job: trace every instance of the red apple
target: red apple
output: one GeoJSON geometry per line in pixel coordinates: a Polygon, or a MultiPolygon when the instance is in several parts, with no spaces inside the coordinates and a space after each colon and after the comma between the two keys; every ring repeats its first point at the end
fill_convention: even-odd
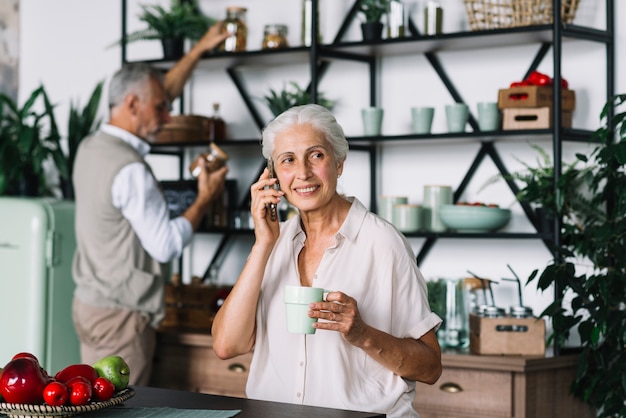
{"type": "Polygon", "coordinates": [[[12,360],[14,360],[18,358],[26,357],[27,358],[31,358],[35,360],[39,363],[39,361],[37,357],[33,354],[29,352],[22,352],[15,354],[12,358],[12,360]]]}
{"type": "Polygon", "coordinates": [[[69,389],[70,394],[69,397],[70,404],[75,406],[86,405],[91,400],[93,391],[91,382],[87,379],[80,376],[76,376],[68,381],[66,384],[69,389]]]}
{"type": "Polygon", "coordinates": [[[48,381],[39,364],[36,360],[28,357],[19,357],[6,364],[0,377],[0,395],[9,403],[32,404],[41,404],[43,401],[43,391],[48,381]]]}
{"type": "Polygon", "coordinates": [[[113,383],[109,380],[103,377],[98,377],[93,384],[92,388],[93,390],[93,396],[96,400],[101,401],[106,401],[112,398],[115,392],[115,387],[113,383]]]}
{"type": "Polygon", "coordinates": [[[92,385],[99,376],[97,372],[91,365],[85,364],[74,364],[64,368],[55,375],[55,380],[66,383],[73,378],[78,376],[85,377],[92,385]]]}
{"type": "Polygon", "coordinates": [[[65,384],[61,382],[56,381],[52,381],[46,385],[44,389],[43,396],[45,403],[51,406],[63,406],[68,402],[69,398],[69,391],[65,384]]]}

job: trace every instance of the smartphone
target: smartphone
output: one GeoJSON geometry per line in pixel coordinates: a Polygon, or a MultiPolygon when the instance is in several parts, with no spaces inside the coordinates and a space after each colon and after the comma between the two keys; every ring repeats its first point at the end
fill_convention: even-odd
{"type": "MultiPolygon", "coordinates": [[[[277,219],[277,208],[276,204],[271,204],[269,205],[270,215],[272,221],[276,221],[277,219]]],[[[272,178],[276,178],[272,159],[268,159],[267,162],[267,166],[269,173],[269,177],[272,178]]],[[[279,190],[279,185],[277,181],[274,185],[275,190],[279,190]]]]}

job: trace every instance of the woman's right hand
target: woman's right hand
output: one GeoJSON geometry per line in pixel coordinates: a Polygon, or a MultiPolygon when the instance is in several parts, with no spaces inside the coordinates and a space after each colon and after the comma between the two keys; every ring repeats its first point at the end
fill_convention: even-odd
{"type": "Polygon", "coordinates": [[[274,244],[280,234],[278,215],[274,221],[271,218],[270,204],[278,205],[284,193],[280,190],[273,188],[278,180],[275,178],[270,178],[268,169],[265,168],[258,181],[251,186],[251,213],[254,223],[255,238],[259,241],[265,241],[269,244],[274,244]]]}

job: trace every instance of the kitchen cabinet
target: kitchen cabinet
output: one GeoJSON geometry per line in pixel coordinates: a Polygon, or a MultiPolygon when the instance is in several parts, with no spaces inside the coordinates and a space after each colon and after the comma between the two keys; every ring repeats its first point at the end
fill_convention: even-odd
{"type": "Polygon", "coordinates": [[[157,347],[154,359],[152,376],[149,386],[171,389],[238,397],[245,397],[245,387],[249,371],[252,353],[227,360],[221,360],[214,354],[212,346],[212,336],[208,333],[202,333],[195,331],[167,330],[161,329],[157,335],[157,347]]]}
{"type": "Polygon", "coordinates": [[[575,373],[578,357],[574,355],[564,355],[556,357],[494,356],[444,353],[442,360],[444,368],[442,375],[436,384],[431,386],[417,383],[414,405],[422,418],[483,418],[487,417],[508,418],[552,418],[557,417],[580,418],[590,418],[596,416],[591,407],[570,395],[569,388],[575,373]]]}

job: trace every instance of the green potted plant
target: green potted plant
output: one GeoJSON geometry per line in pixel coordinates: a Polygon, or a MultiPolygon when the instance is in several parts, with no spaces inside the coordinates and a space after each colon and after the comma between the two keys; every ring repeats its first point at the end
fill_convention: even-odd
{"type": "Polygon", "coordinates": [[[83,139],[92,133],[99,127],[101,120],[96,119],[101,98],[104,81],[100,81],[93,90],[87,103],[84,108],[80,109],[77,103],[71,102],[68,122],[67,143],[68,150],[67,157],[67,177],[61,177],[61,187],[64,198],[73,200],[74,196],[72,182],[73,166],[78,146],[83,139]]]}
{"type": "Polygon", "coordinates": [[[383,27],[382,18],[386,13],[390,2],[390,0],[359,0],[358,10],[363,16],[365,20],[361,25],[362,32],[364,41],[374,41],[382,39],[382,31],[383,27]]]}
{"type": "MultiPolygon", "coordinates": [[[[602,126],[593,134],[597,144],[589,155],[576,154],[577,163],[586,165],[585,169],[566,169],[552,189],[540,190],[550,182],[529,181],[521,191],[520,198],[531,203],[539,203],[561,220],[560,239],[553,249],[554,257],[551,263],[540,272],[536,270],[529,276],[528,283],[535,281],[539,290],[555,289],[555,300],[540,314],[552,320],[553,332],[549,339],[561,347],[567,342],[572,331],[576,330],[580,336],[579,365],[571,389],[575,396],[597,409],[599,418],[626,417],[626,387],[623,377],[626,373],[626,265],[626,174],[626,113],[617,111],[626,101],[626,95],[617,95],[605,105],[601,113],[602,126]],[[615,114],[610,122],[607,117],[611,111],[615,114]]],[[[546,171],[544,181],[550,173],[546,171]]]]}
{"type": "Polygon", "coordinates": [[[211,26],[215,23],[216,19],[206,16],[200,12],[196,1],[171,0],[169,11],[159,5],[140,5],[142,11],[138,16],[139,20],[146,24],[147,28],[127,34],[123,40],[127,43],[143,40],[160,40],[162,44],[164,53],[164,59],[171,60],[180,58],[184,52],[184,39],[199,40],[211,26]]]}
{"type": "Polygon", "coordinates": [[[53,195],[46,181],[45,164],[51,159],[55,165],[61,178],[67,177],[68,171],[67,162],[60,146],[60,137],[53,111],[53,107],[42,85],[32,93],[20,109],[13,99],[6,95],[0,93],[0,195],[43,196],[53,195]]]}
{"type": "MultiPolygon", "coordinates": [[[[269,90],[269,94],[263,97],[263,99],[274,116],[277,116],[286,110],[294,106],[302,105],[312,103],[310,91],[302,89],[296,82],[290,81],[289,85],[291,88],[284,86],[282,90],[277,92],[276,90],[272,89],[269,90]]],[[[325,98],[323,93],[318,93],[317,103],[332,111],[335,102],[325,98]]]]}

